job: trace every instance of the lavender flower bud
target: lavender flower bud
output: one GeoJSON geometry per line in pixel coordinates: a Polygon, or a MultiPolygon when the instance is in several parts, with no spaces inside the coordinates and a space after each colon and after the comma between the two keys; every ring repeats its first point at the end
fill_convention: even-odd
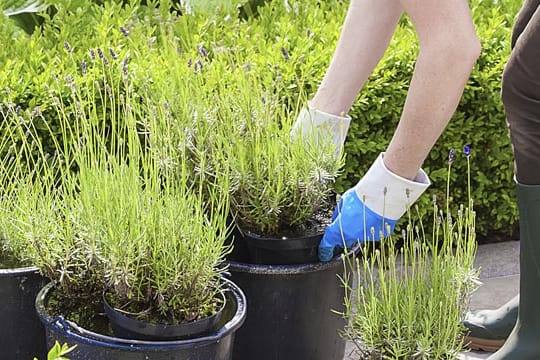
{"type": "Polygon", "coordinates": [[[123,26],[121,26],[120,29],[123,34],[123,35],[127,37],[129,35],[129,31],[123,26]]]}
{"type": "Polygon", "coordinates": [[[203,68],[203,64],[201,60],[200,59],[196,61],[194,66],[194,70],[197,72],[202,70],[203,68]]]}
{"type": "Polygon", "coordinates": [[[105,57],[103,52],[101,48],[98,47],[97,50],[98,54],[101,59],[104,59],[105,57]]]}
{"type": "Polygon", "coordinates": [[[119,57],[118,56],[112,48],[110,48],[109,51],[113,59],[115,60],[119,57]]]}
{"type": "Polygon", "coordinates": [[[452,163],[455,157],[455,152],[454,148],[451,148],[449,152],[448,158],[448,162],[449,164],[452,163]]]}
{"type": "Polygon", "coordinates": [[[72,53],[72,49],[70,45],[67,41],[64,41],[64,46],[68,53],[72,53]]]}
{"type": "Polygon", "coordinates": [[[281,52],[283,56],[286,59],[284,60],[289,60],[289,54],[285,48],[283,46],[281,49],[281,52]]]}
{"type": "Polygon", "coordinates": [[[187,65],[189,66],[187,67],[191,67],[193,63],[192,58],[189,58],[188,61],[187,65]]]}
{"type": "Polygon", "coordinates": [[[202,46],[198,46],[198,52],[200,55],[201,56],[205,58],[208,57],[208,53],[206,49],[201,45],[202,46]]]}
{"type": "Polygon", "coordinates": [[[66,75],[65,79],[68,84],[71,88],[75,88],[75,83],[72,76],[70,75],[66,75]]]}
{"type": "Polygon", "coordinates": [[[129,58],[127,55],[125,59],[124,59],[122,68],[123,74],[127,76],[128,74],[128,70],[127,66],[129,62],[129,58]]]}
{"type": "Polygon", "coordinates": [[[85,61],[86,60],[82,60],[80,67],[81,65],[81,69],[83,74],[86,75],[87,71],[87,65],[85,61]]]}
{"type": "Polygon", "coordinates": [[[464,152],[467,158],[468,157],[471,155],[471,147],[469,145],[465,145],[463,148],[464,150],[464,152]]]}
{"type": "Polygon", "coordinates": [[[90,49],[89,52],[89,54],[92,60],[95,60],[95,51],[92,49],[90,49]]]}

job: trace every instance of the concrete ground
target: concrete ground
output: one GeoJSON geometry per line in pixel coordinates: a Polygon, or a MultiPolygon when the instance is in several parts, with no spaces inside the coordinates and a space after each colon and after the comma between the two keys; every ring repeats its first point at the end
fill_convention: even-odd
{"type": "MultiPolygon", "coordinates": [[[[519,290],[519,242],[515,241],[482,245],[478,249],[475,262],[475,266],[481,270],[480,279],[482,284],[472,297],[470,305],[471,310],[496,308],[502,305],[516,295],[519,290]]],[[[470,360],[487,359],[490,354],[483,352],[464,352],[459,355],[459,360],[470,360]]],[[[348,343],[344,360],[358,360],[358,356],[354,356],[354,344],[348,343]]]]}

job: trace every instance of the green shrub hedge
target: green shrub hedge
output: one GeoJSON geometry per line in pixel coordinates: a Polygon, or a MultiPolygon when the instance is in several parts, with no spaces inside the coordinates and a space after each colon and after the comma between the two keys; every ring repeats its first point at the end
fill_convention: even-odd
{"type": "MultiPolygon", "coordinates": [[[[81,60],[90,61],[89,49],[114,49],[122,59],[128,55],[134,83],[141,87],[150,85],[157,94],[168,85],[157,80],[166,75],[165,68],[173,66],[193,66],[197,62],[206,68],[199,75],[209,92],[217,85],[235,81],[237,73],[226,69],[241,67],[247,73],[257,76],[261,86],[293,109],[313,95],[325,72],[332,55],[347,8],[348,1],[266,0],[257,2],[257,13],[249,16],[244,13],[188,14],[172,17],[166,10],[171,7],[163,1],[159,11],[138,5],[137,0],[123,6],[118,2],[105,2],[103,6],[67,1],[51,19],[46,17],[44,25],[29,36],[14,26],[6,18],[0,20],[0,88],[5,106],[21,107],[21,117],[34,122],[43,132],[45,147],[54,152],[53,140],[48,137],[48,127],[58,134],[59,130],[50,106],[51,91],[68,93],[64,79],[68,76],[81,76],[81,60]],[[176,53],[162,53],[163,42],[175,40],[176,53]],[[31,117],[37,106],[45,117],[31,117]],[[119,27],[125,27],[131,34],[125,37],[119,27]],[[72,52],[66,52],[64,40],[70,44],[72,52]]],[[[483,49],[453,120],[423,165],[434,183],[431,189],[419,202],[421,214],[431,211],[432,195],[436,195],[439,202],[445,203],[447,155],[450,148],[460,149],[466,144],[472,147],[471,173],[473,194],[477,216],[477,230],[482,235],[498,234],[508,237],[515,233],[517,213],[513,192],[512,155],[503,109],[499,94],[502,70],[508,55],[511,26],[521,1],[472,0],[473,16],[483,49]]],[[[391,43],[390,48],[354,104],[350,114],[354,118],[346,144],[346,166],[336,187],[342,191],[355,184],[380,152],[386,148],[398,121],[417,53],[415,33],[408,19],[404,17],[391,43]]],[[[452,169],[452,205],[467,203],[466,192],[467,164],[464,156],[457,156],[452,169]]]]}

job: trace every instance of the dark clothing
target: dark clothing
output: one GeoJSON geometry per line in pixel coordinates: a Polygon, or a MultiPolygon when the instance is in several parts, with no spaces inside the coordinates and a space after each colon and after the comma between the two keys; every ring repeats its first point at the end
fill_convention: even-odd
{"type": "Polygon", "coordinates": [[[512,35],[512,51],[503,73],[502,88],[502,98],[506,113],[514,153],[516,178],[519,183],[530,185],[540,185],[540,0],[526,0],[517,18],[512,35]]]}

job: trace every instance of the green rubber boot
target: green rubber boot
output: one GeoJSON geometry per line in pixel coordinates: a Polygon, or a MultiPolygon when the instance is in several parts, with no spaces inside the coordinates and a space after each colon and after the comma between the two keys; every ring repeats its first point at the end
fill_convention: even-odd
{"type": "Polygon", "coordinates": [[[502,348],[487,359],[489,360],[540,360],[540,185],[529,185],[517,184],[517,196],[520,218],[520,292],[518,318],[516,325],[502,348]]]}
{"type": "Polygon", "coordinates": [[[499,308],[492,310],[484,310],[468,313],[463,323],[468,330],[468,334],[465,340],[466,346],[472,350],[479,350],[489,352],[494,352],[501,348],[509,336],[517,321],[518,315],[519,295],[515,297],[499,308]]]}

